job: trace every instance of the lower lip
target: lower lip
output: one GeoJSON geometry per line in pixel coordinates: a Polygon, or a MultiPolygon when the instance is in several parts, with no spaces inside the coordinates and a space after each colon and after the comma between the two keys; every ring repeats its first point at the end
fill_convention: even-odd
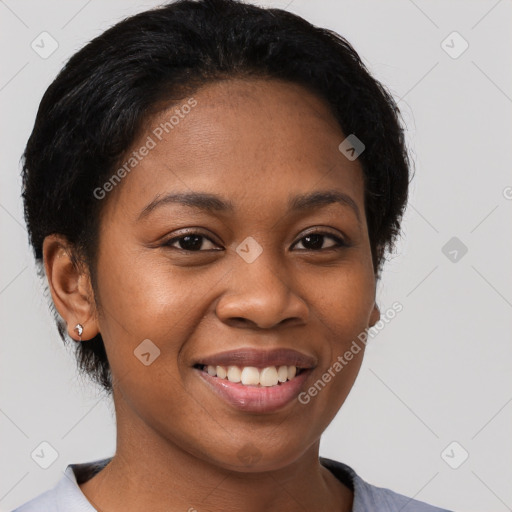
{"type": "Polygon", "coordinates": [[[312,370],[304,370],[298,375],[291,380],[285,382],[274,386],[248,386],[212,376],[198,368],[194,369],[213,391],[230,405],[247,412],[274,412],[284,407],[293,400],[297,398],[304,383],[312,370]]]}

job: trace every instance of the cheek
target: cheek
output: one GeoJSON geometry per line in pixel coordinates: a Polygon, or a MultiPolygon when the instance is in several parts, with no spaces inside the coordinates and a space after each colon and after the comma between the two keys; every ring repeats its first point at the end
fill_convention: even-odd
{"type": "MultiPolygon", "coordinates": [[[[341,267],[322,280],[322,286],[315,286],[309,285],[309,300],[321,326],[325,327],[326,335],[331,341],[330,346],[336,350],[344,350],[345,345],[355,338],[368,327],[371,313],[375,303],[375,282],[372,270],[364,259],[359,262],[352,262],[345,267],[341,267]]],[[[332,357],[339,355],[333,353],[332,357]]]]}
{"type": "Polygon", "coordinates": [[[203,304],[207,304],[206,300],[213,279],[218,280],[221,276],[217,277],[215,272],[210,272],[207,279],[204,269],[192,268],[174,267],[164,258],[153,258],[135,251],[118,252],[114,257],[106,252],[98,263],[98,280],[100,284],[100,300],[103,312],[103,323],[114,340],[114,334],[121,332],[124,339],[128,336],[134,343],[149,338],[162,343],[170,338],[179,339],[179,333],[185,331],[192,325],[199,322],[204,314],[202,310],[203,304]]]}
{"type": "Polygon", "coordinates": [[[150,258],[142,259],[139,255],[117,253],[115,260],[105,255],[98,263],[98,276],[102,311],[100,321],[100,326],[112,372],[120,398],[116,402],[124,405],[124,420],[143,432],[144,427],[140,422],[153,428],[165,437],[173,439],[193,454],[198,448],[197,439],[200,435],[207,443],[212,435],[203,422],[193,421],[201,412],[197,403],[184,386],[180,357],[182,348],[204,315],[202,304],[208,304],[208,287],[200,272],[186,274],[161,263],[151,263],[150,258]]]}
{"type": "Polygon", "coordinates": [[[312,307],[311,311],[316,317],[315,324],[322,342],[319,346],[322,356],[322,366],[318,368],[311,387],[307,390],[302,403],[314,410],[328,422],[332,419],[348,395],[358,374],[362,361],[365,347],[363,334],[368,326],[375,299],[375,282],[364,261],[349,268],[331,277],[322,288],[315,288],[315,293],[308,296],[312,307]]]}
{"type": "Polygon", "coordinates": [[[161,262],[152,263],[150,258],[143,259],[140,255],[119,251],[115,255],[105,252],[98,262],[98,278],[100,297],[100,313],[99,324],[113,376],[117,381],[121,381],[129,396],[143,408],[160,407],[160,403],[169,405],[162,408],[162,415],[171,414],[173,407],[185,408],[190,407],[179,390],[183,385],[179,364],[181,349],[204,315],[202,305],[208,303],[208,282],[200,272],[186,273],[161,262]]]}

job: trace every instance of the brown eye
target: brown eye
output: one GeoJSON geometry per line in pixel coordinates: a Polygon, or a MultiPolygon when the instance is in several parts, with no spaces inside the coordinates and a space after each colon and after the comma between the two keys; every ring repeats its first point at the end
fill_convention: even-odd
{"type": "Polygon", "coordinates": [[[198,233],[194,233],[176,237],[168,241],[163,245],[180,250],[187,251],[192,251],[199,252],[205,250],[211,250],[212,247],[204,247],[206,241],[207,241],[206,245],[210,244],[213,248],[217,247],[210,239],[203,235],[198,233]]]}
{"type": "Polygon", "coordinates": [[[302,243],[303,247],[304,248],[300,250],[311,250],[316,251],[328,249],[332,249],[345,246],[345,243],[341,239],[330,234],[322,233],[312,233],[302,238],[295,245],[302,243]],[[324,245],[326,239],[334,240],[334,244],[328,245],[326,248],[324,245]]]}

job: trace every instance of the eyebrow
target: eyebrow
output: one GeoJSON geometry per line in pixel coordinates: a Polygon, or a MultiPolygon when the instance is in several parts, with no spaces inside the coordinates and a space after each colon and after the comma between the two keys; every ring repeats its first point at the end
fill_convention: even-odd
{"type": "Polygon", "coordinates": [[[208,212],[233,212],[235,208],[232,202],[221,199],[219,196],[207,193],[192,192],[190,193],[174,193],[168,194],[162,197],[158,196],[141,211],[137,219],[140,220],[148,215],[154,210],[159,207],[170,204],[178,204],[194,208],[208,212]]]}
{"type": "Polygon", "coordinates": [[[324,191],[318,191],[308,194],[299,195],[294,197],[289,200],[289,206],[291,211],[301,211],[330,205],[338,203],[345,207],[352,209],[356,216],[359,223],[361,223],[361,218],[360,211],[355,201],[348,194],[333,190],[326,190],[324,191]]]}
{"type": "MultiPolygon", "coordinates": [[[[213,194],[196,192],[188,193],[174,193],[168,194],[162,197],[158,196],[142,209],[137,220],[141,220],[159,207],[170,204],[178,204],[190,207],[210,213],[215,212],[235,212],[235,205],[230,201],[213,194]]],[[[358,206],[350,196],[342,192],[331,190],[324,190],[311,193],[298,195],[290,198],[288,202],[289,210],[293,212],[303,211],[326,206],[338,203],[353,210],[359,223],[361,222],[360,213],[358,206]]]]}

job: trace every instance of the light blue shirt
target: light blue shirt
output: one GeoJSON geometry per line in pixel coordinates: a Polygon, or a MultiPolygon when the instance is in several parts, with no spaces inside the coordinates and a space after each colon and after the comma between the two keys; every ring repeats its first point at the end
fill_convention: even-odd
{"type": "MultiPolygon", "coordinates": [[[[321,464],[326,467],[343,483],[353,490],[354,496],[352,512],[449,512],[449,511],[420,502],[396,493],[388,489],[374,486],[362,480],[353,469],[344,464],[333,460],[320,457],[321,464]]],[[[83,482],[90,478],[112,460],[108,458],[86,463],[68,465],[62,478],[54,487],[29,501],[11,512],[96,512],[96,510],[90,503],[82,492],[77,482],[77,475],[88,475],[83,482]]],[[[83,478],[79,477],[80,484],[83,478]]]]}

